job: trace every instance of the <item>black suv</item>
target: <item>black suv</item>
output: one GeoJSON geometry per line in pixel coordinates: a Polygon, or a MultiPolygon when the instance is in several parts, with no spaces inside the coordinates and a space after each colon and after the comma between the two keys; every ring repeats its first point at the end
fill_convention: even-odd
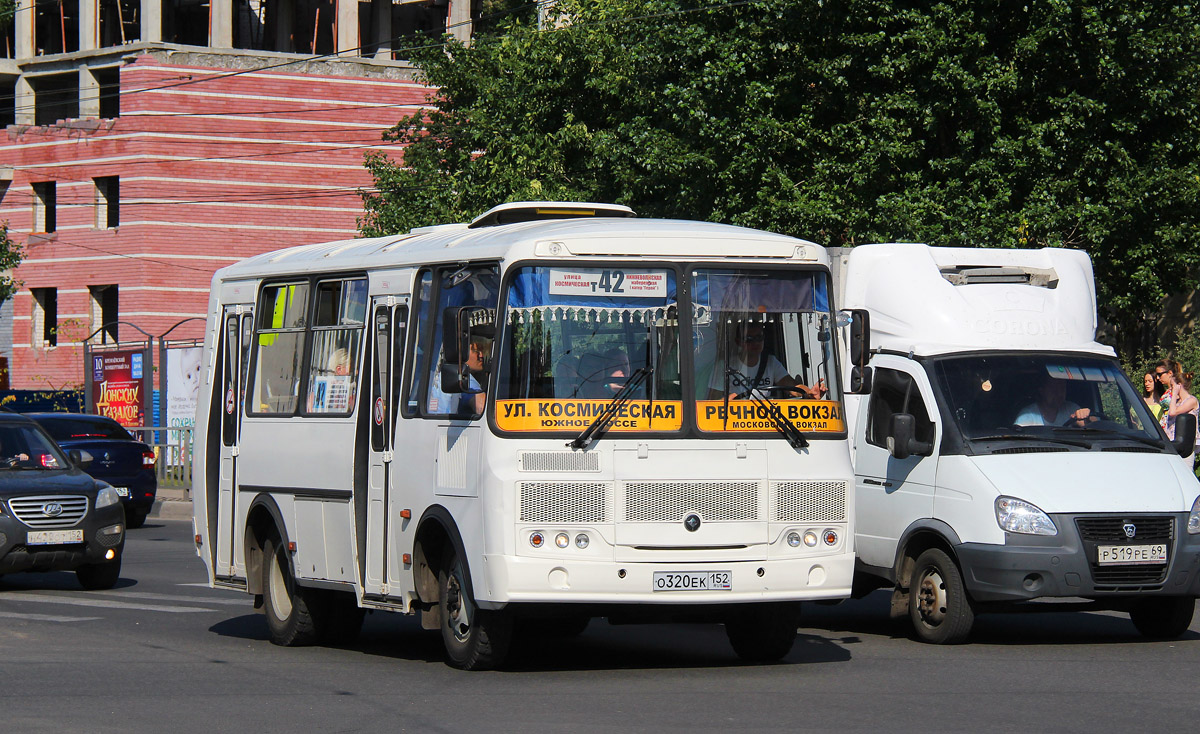
{"type": "Polygon", "coordinates": [[[69,458],[37,423],[21,415],[0,413],[0,574],[28,571],[39,572],[73,570],[84,589],[110,589],[119,578],[125,535],[125,518],[120,496],[112,486],[89,475],[79,468],[89,460],[81,451],[71,451],[69,458]]]}

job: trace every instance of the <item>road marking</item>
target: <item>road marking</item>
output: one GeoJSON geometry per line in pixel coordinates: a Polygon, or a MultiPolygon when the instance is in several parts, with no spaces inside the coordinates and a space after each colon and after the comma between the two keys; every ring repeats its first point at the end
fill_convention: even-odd
{"type": "Polygon", "coordinates": [[[243,594],[241,598],[205,598],[190,596],[164,594],[152,592],[118,591],[114,590],[105,592],[88,592],[92,594],[96,593],[118,596],[125,598],[132,598],[163,601],[173,601],[200,604],[247,605],[252,601],[250,597],[243,594]]]}
{"type": "Polygon", "coordinates": [[[5,592],[0,598],[5,601],[48,603],[89,607],[177,613],[214,612],[218,610],[198,607],[188,607],[130,603],[94,598],[87,598],[68,596],[59,596],[22,592],[5,592]]]}
{"type": "Polygon", "coordinates": [[[101,620],[101,617],[76,617],[26,613],[4,612],[0,611],[0,618],[55,622],[77,622],[101,620]]]}

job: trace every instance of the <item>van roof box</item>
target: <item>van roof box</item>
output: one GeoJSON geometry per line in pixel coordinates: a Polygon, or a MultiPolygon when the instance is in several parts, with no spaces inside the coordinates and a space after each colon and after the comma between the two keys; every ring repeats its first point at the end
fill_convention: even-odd
{"type": "Polygon", "coordinates": [[[1062,248],[1025,249],[932,247],[924,244],[894,243],[863,245],[850,249],[843,269],[834,271],[841,308],[866,308],[871,312],[871,347],[901,353],[928,356],[976,350],[1069,350],[1111,355],[1113,349],[1095,342],[1097,322],[1095,287],[1091,261],[1086,252],[1062,248]]]}
{"type": "Polygon", "coordinates": [[[488,210],[475,219],[467,226],[472,229],[531,221],[594,217],[608,217],[629,218],[637,216],[629,206],[613,204],[582,202],[542,202],[513,202],[500,205],[488,210]]]}

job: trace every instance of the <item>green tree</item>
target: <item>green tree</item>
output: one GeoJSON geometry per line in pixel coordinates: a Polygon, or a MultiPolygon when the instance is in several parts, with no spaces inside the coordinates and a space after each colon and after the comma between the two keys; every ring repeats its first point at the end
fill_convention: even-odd
{"type": "Polygon", "coordinates": [[[922,241],[937,245],[1000,247],[1078,246],[1092,254],[1104,316],[1126,336],[1164,296],[1195,285],[1200,227],[1200,97],[1193,88],[1200,71],[1200,6],[1151,1],[1070,3],[1059,0],[908,2],[885,0],[763,0],[746,3],[713,0],[697,12],[695,0],[563,0],[556,5],[571,24],[539,33],[528,17],[513,17],[468,47],[435,45],[413,52],[427,82],[439,90],[429,109],[403,119],[385,137],[406,146],[402,162],[377,153],[365,159],[379,193],[365,194],[364,235],[468,218],[500,202],[527,199],[582,199],[626,203],[644,215],[707,219],[769,229],[835,246],[881,241],[922,241]]]}
{"type": "Polygon", "coordinates": [[[13,278],[13,271],[20,263],[24,255],[23,248],[9,236],[9,228],[8,221],[0,222],[0,304],[12,297],[21,288],[22,282],[13,278]]]}

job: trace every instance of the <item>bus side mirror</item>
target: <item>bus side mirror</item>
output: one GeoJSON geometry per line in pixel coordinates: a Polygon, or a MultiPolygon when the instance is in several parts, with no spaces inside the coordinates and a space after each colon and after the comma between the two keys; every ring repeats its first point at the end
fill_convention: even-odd
{"type": "Polygon", "coordinates": [[[849,349],[851,365],[855,367],[865,367],[870,357],[870,326],[869,312],[865,309],[850,309],[851,316],[849,349]]]}
{"type": "Polygon", "coordinates": [[[1172,443],[1173,447],[1181,457],[1187,457],[1193,453],[1195,445],[1197,426],[1196,416],[1189,413],[1176,416],[1175,424],[1175,437],[1172,443]]]}

